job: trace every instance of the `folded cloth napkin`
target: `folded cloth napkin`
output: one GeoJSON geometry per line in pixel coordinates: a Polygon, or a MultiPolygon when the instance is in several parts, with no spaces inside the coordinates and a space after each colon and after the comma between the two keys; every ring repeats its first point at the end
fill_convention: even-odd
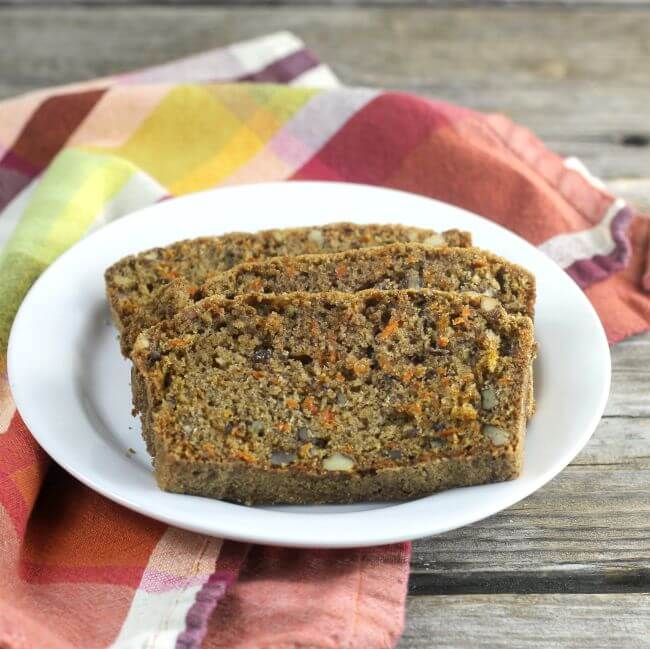
{"type": "MultiPolygon", "coordinates": [[[[470,209],[516,231],[550,255],[585,289],[605,324],[611,342],[650,327],[650,301],[640,288],[646,270],[648,227],[575,161],[554,156],[526,130],[501,116],[484,115],[452,105],[399,93],[338,87],[336,78],[292,34],[280,33],[152,69],[29,94],[0,104],[0,297],[0,646],[13,648],[178,647],[264,647],[367,648],[395,646],[402,630],[410,548],[407,544],[345,551],[310,551],[250,546],[182,531],[132,513],[98,495],[49,462],[15,410],[6,377],[6,343],[13,316],[31,283],[60,253],[94,228],[162,198],[222,185],[267,180],[317,179],[369,183],[420,193],[470,209]]],[[[238,226],[231,215],[214,215],[229,228],[238,226]]]]}

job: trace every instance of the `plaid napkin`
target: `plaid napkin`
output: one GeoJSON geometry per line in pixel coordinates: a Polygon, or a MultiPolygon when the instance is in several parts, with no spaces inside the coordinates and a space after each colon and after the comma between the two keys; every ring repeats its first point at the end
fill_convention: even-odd
{"type": "Polygon", "coordinates": [[[339,88],[335,77],[292,34],[280,33],[152,69],[30,94],[0,104],[0,305],[0,646],[12,648],[180,648],[393,647],[402,630],[409,555],[408,544],[344,551],[303,551],[241,544],[185,532],[139,516],[99,496],[50,463],[34,441],[13,404],[5,373],[7,335],[15,312],[32,282],[60,253],[94,228],[162,198],[222,185],[279,179],[318,179],[370,183],[428,195],[470,209],[512,229],[543,249],[585,289],[605,324],[611,342],[650,327],[650,300],[640,287],[650,283],[646,270],[648,226],[572,159],[562,159],[548,151],[529,132],[499,115],[482,115],[453,105],[393,92],[339,88]]]}

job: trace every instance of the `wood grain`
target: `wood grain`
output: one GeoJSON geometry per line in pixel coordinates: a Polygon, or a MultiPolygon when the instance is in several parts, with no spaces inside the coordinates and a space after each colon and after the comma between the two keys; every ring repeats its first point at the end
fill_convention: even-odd
{"type": "MultiPolygon", "coordinates": [[[[351,6],[369,8],[377,7],[390,8],[428,7],[435,8],[452,8],[472,6],[506,8],[516,6],[541,8],[552,7],[572,8],[595,7],[604,7],[621,9],[642,7],[650,4],[649,0],[447,0],[57,0],[56,5],[61,6],[79,5],[84,6],[120,5],[127,6],[168,6],[179,7],[208,5],[213,6],[245,7],[254,6],[268,6],[277,7],[288,6],[301,8],[306,7],[328,7],[351,6]]],[[[48,0],[0,0],[0,5],[33,6],[52,6],[48,0]]]]}
{"type": "Polygon", "coordinates": [[[644,649],[650,646],[650,595],[503,595],[490,595],[427,597],[411,599],[408,604],[406,629],[400,649],[457,649],[462,646],[477,649],[586,649],[644,649]]]}
{"type": "Polygon", "coordinates": [[[637,336],[622,342],[612,348],[612,387],[608,404],[604,415],[618,417],[624,416],[641,417],[650,416],[650,333],[642,336],[637,336]]]}
{"type": "Polygon", "coordinates": [[[479,592],[566,593],[650,591],[650,422],[649,418],[609,417],[602,421],[589,444],[567,469],[539,491],[507,510],[476,524],[438,536],[414,542],[413,547],[411,594],[475,593],[479,592]]]}
{"type": "Polygon", "coordinates": [[[456,102],[481,110],[505,112],[534,131],[560,154],[578,156],[597,174],[606,178],[639,178],[650,168],[650,125],[647,112],[650,101],[650,68],[647,64],[647,38],[650,31],[650,12],[644,9],[542,10],[525,8],[499,9],[296,8],[117,7],[70,7],[51,10],[17,7],[0,7],[0,96],[9,96],[34,88],[114,73],[161,62],[278,29],[295,30],[348,84],[396,88],[456,102]]]}
{"type": "Polygon", "coordinates": [[[650,482],[650,466],[639,468],[632,465],[571,466],[548,485],[519,504],[482,522],[436,537],[414,543],[410,587],[410,594],[497,593],[569,593],[650,592],[650,503],[647,496],[647,486],[650,482]]]}

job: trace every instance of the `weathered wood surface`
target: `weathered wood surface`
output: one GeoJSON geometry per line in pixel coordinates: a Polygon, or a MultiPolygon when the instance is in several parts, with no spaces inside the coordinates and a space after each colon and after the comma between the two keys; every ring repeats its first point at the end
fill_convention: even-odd
{"type": "MultiPolygon", "coordinates": [[[[90,6],[115,5],[134,6],[152,5],[157,6],[228,6],[232,7],[265,6],[281,7],[288,6],[303,8],[315,6],[320,8],[325,7],[353,6],[366,8],[379,7],[385,8],[390,7],[398,8],[417,7],[448,8],[461,8],[469,5],[483,7],[510,7],[514,6],[578,8],[589,7],[615,7],[620,9],[633,8],[650,5],[649,0],[56,0],[56,5],[61,6],[77,5],[90,6]]],[[[47,6],[53,4],[48,0],[0,0],[0,5],[37,6],[47,6]]]]}
{"type": "Polygon", "coordinates": [[[535,595],[524,597],[517,595],[474,595],[412,598],[409,602],[407,614],[409,620],[401,646],[411,649],[456,649],[468,647],[480,649],[647,649],[650,645],[650,595],[535,595]]]}
{"type": "Polygon", "coordinates": [[[468,527],[413,543],[411,594],[490,593],[597,593],[650,592],[650,419],[608,418],[603,421],[589,447],[561,474],[538,492],[502,513],[468,527]]]}
{"type": "MultiPolygon", "coordinates": [[[[505,112],[530,127],[560,153],[578,156],[614,190],[650,214],[650,67],[648,63],[649,11],[630,2],[621,7],[579,8],[450,9],[289,7],[285,8],[129,7],[78,7],[38,9],[21,0],[15,8],[0,0],[0,98],[31,89],[150,65],[277,29],[292,29],[349,84],[372,85],[415,91],[485,110],[505,112]]],[[[613,383],[606,415],[588,446],[562,474],[535,494],[506,511],[464,529],[415,542],[406,631],[400,647],[503,647],[632,648],[650,645],[650,334],[623,342],[613,349],[613,383]]]]}
{"type": "Polygon", "coordinates": [[[149,65],[278,29],[292,29],[348,83],[402,89],[442,98],[486,111],[502,111],[531,128],[560,153],[580,156],[593,172],[606,177],[640,177],[650,169],[650,147],[644,144],[650,136],[650,68],[646,49],[650,32],[650,12],[643,8],[626,10],[597,8],[592,10],[526,9],[420,9],[297,8],[117,7],[55,9],[0,7],[0,96],[8,96],[36,87],[97,76],[149,65]]]}

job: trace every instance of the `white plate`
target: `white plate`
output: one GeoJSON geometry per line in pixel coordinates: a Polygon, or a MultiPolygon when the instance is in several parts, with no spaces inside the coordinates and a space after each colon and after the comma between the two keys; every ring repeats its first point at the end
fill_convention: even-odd
{"type": "Polygon", "coordinates": [[[249,185],[215,190],[157,204],[104,227],[67,251],[39,278],[23,302],[12,329],[8,355],[10,384],[17,406],[34,436],[53,459],[84,483],[118,503],[159,520],[191,530],[246,541],[307,547],[346,547],[388,543],[435,534],[469,524],[501,510],[526,497],[562,470],[587,442],[602,415],[610,384],[610,359],[608,345],[600,321],[583,293],[559,267],[527,242],[487,220],[446,204],[403,192],[351,184],[302,182],[249,185]],[[395,223],[439,229],[454,227],[471,231],[476,243],[528,268],[536,275],[538,284],[536,331],[540,354],[535,369],[537,412],[529,426],[522,477],[507,483],[456,489],[406,503],[300,507],[246,507],[209,499],[161,492],[156,486],[137,420],[130,416],[129,363],[120,356],[104,294],[103,271],[124,255],[184,238],[232,231],[320,224],[342,220],[395,223]]]}

